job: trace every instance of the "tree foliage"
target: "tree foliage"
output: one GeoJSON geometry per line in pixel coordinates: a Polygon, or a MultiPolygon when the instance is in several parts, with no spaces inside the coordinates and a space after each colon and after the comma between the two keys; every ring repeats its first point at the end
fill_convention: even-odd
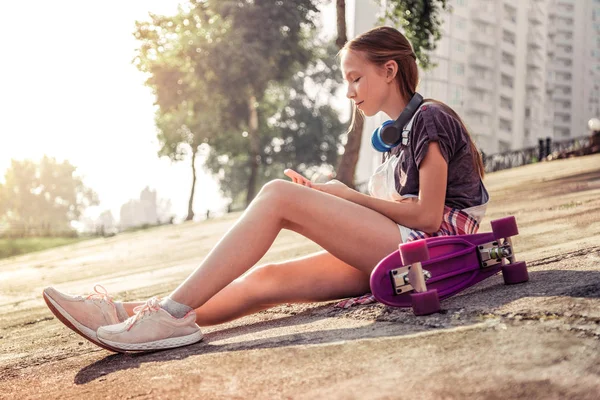
{"type": "MultiPolygon", "coordinates": [[[[150,21],[137,24],[135,36],[141,43],[136,60],[138,67],[149,75],[147,83],[154,91],[158,107],[156,119],[161,147],[159,154],[178,160],[186,158],[191,150],[192,164],[199,145],[206,142],[211,148],[209,168],[220,175],[226,186],[225,193],[240,194],[243,184],[247,204],[252,200],[258,187],[264,180],[258,175],[273,176],[270,171],[279,151],[277,145],[271,145],[274,137],[282,133],[282,128],[273,122],[277,115],[286,116],[282,111],[285,101],[296,102],[290,107],[299,110],[300,102],[291,94],[281,94],[273,98],[275,91],[285,92],[290,90],[284,87],[315,58],[314,19],[318,14],[317,0],[274,1],[268,0],[236,1],[192,0],[179,10],[177,16],[169,17],[152,15],[150,21]]],[[[315,119],[319,112],[331,114],[331,110],[321,106],[309,116],[315,119]]],[[[195,181],[195,170],[188,212],[190,218],[195,181]]],[[[315,106],[304,98],[303,106],[315,106]]],[[[321,153],[315,153],[316,160],[321,160],[321,153]]]]}
{"type": "Polygon", "coordinates": [[[411,42],[421,68],[428,69],[436,66],[431,63],[430,57],[430,53],[436,49],[437,42],[441,37],[441,25],[440,12],[449,10],[447,0],[390,0],[386,2],[385,18],[389,20],[394,21],[396,26],[401,29],[406,38],[411,42]]]}
{"type": "Polygon", "coordinates": [[[7,224],[12,231],[16,230],[24,235],[33,234],[49,234],[63,233],[72,231],[71,222],[78,220],[86,207],[98,204],[98,198],[95,192],[83,184],[82,179],[75,174],[76,168],[67,161],[60,163],[53,158],[45,157],[38,163],[28,160],[21,161],[13,160],[5,175],[5,184],[0,187],[0,220],[7,224]]]}
{"type": "MultiPolygon", "coordinates": [[[[309,176],[315,173],[331,173],[336,163],[341,145],[340,140],[343,128],[336,111],[329,105],[329,101],[341,83],[338,62],[335,58],[337,50],[331,42],[316,49],[317,56],[304,71],[300,71],[291,79],[283,84],[272,83],[266,91],[258,110],[261,139],[258,156],[259,166],[257,185],[261,185],[272,179],[281,178],[285,168],[292,168],[309,176]]],[[[207,169],[219,177],[221,189],[224,195],[233,199],[235,208],[243,205],[247,179],[251,171],[247,168],[249,155],[247,150],[249,139],[246,131],[236,135],[223,135],[215,142],[206,164],[207,169]]]]}

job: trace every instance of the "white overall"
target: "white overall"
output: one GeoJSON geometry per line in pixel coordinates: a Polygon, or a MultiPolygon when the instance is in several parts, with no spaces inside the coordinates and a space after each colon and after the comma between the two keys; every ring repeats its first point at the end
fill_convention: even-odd
{"type": "MultiPolygon", "coordinates": [[[[392,201],[398,201],[407,198],[419,196],[414,195],[401,195],[396,191],[395,176],[395,172],[402,156],[404,150],[402,150],[398,156],[391,155],[378,167],[370,178],[368,184],[368,191],[371,196],[385,200],[392,201]]],[[[462,210],[475,219],[480,223],[484,216],[487,208],[488,200],[488,196],[482,186],[483,198],[484,202],[483,204],[462,210]]],[[[421,106],[413,116],[404,129],[402,133],[402,144],[406,146],[408,143],[409,136],[415,117],[421,111],[421,106]]],[[[402,242],[406,242],[412,229],[398,224],[402,240],[402,242]]]]}

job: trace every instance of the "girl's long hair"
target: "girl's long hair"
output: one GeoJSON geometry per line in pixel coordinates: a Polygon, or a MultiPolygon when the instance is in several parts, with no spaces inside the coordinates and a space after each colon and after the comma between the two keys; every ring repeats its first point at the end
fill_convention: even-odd
{"type": "MultiPolygon", "coordinates": [[[[418,69],[415,55],[409,41],[396,29],[389,27],[376,27],[356,37],[344,45],[339,53],[350,50],[362,53],[368,61],[378,66],[383,66],[387,61],[394,60],[398,65],[398,70],[396,77],[401,96],[408,103],[415,92],[419,79],[418,69]]],[[[459,122],[469,139],[474,166],[482,179],[484,175],[484,167],[481,156],[463,121],[453,109],[444,103],[433,99],[425,99],[424,101],[436,103],[455,119],[459,122]]],[[[352,117],[352,125],[354,125],[356,114],[361,111],[355,108],[352,117]]]]}

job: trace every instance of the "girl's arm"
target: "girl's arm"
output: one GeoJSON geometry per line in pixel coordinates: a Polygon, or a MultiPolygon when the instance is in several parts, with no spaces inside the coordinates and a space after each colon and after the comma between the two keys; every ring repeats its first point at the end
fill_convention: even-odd
{"type": "Polygon", "coordinates": [[[447,164],[441,153],[438,143],[434,141],[429,143],[427,153],[419,168],[419,197],[414,201],[389,201],[376,198],[351,190],[345,198],[350,201],[365,206],[386,216],[401,225],[429,233],[437,232],[442,222],[447,182],[447,164]]]}

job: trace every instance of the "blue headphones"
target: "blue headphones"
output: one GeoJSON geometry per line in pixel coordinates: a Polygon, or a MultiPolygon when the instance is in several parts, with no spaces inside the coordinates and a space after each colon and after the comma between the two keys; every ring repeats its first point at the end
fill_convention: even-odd
{"type": "Polygon", "coordinates": [[[402,140],[402,134],[403,130],[420,106],[423,101],[423,97],[419,93],[415,93],[396,121],[390,120],[386,121],[372,133],[371,143],[374,149],[380,152],[386,152],[400,144],[402,140]]]}

